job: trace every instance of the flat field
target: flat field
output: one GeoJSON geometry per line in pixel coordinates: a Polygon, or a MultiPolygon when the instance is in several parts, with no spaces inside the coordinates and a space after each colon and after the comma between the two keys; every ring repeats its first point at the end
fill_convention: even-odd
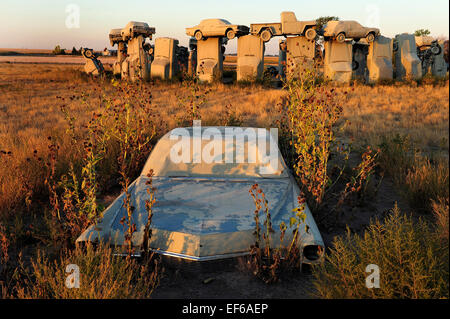
{"type": "MultiPolygon", "coordinates": [[[[15,216],[22,216],[30,210],[28,201],[33,200],[39,205],[49,201],[43,197],[46,193],[45,174],[39,171],[39,164],[29,158],[49,158],[49,136],[60,145],[59,169],[65,172],[78,155],[67,132],[68,124],[61,107],[69,111],[78,126],[87,123],[98,110],[104,95],[114,91],[115,81],[110,78],[101,81],[87,76],[80,72],[81,67],[76,65],[0,63],[0,160],[0,214],[4,223],[16,225],[15,216]]],[[[408,143],[408,150],[430,159],[436,165],[448,166],[449,138],[449,83],[447,79],[439,82],[405,83],[371,86],[354,83],[350,86],[334,88],[337,101],[344,107],[339,123],[341,138],[352,141],[358,157],[368,145],[376,150],[392,140],[408,143]]],[[[169,269],[153,297],[284,298],[297,298],[308,297],[312,288],[310,275],[299,276],[283,282],[274,288],[255,281],[241,271],[229,267],[225,270],[211,270],[186,274],[169,269]],[[201,282],[208,278],[214,278],[207,286],[201,282]]],[[[198,111],[204,125],[226,125],[231,115],[240,126],[275,127],[278,119],[283,116],[281,107],[288,97],[287,90],[258,84],[213,84],[204,86],[198,111]]],[[[326,243],[330,246],[334,237],[344,234],[347,226],[359,234],[373,217],[382,217],[396,203],[406,212],[414,211],[415,198],[411,198],[411,182],[398,172],[394,158],[384,157],[384,162],[380,164],[387,173],[384,177],[379,190],[366,206],[353,209],[331,227],[329,223],[318,223],[326,243]]],[[[158,82],[142,84],[139,89],[151,92],[148,102],[151,106],[152,113],[157,117],[159,135],[179,125],[188,111],[190,98],[199,92],[192,92],[192,88],[179,82],[158,82]]],[[[114,186],[101,188],[101,200],[107,205],[121,190],[114,186]]],[[[447,183],[446,194],[448,198],[448,169],[432,167],[433,172],[440,170],[437,177],[438,183],[447,183]]],[[[26,234],[28,220],[25,216],[22,220],[21,231],[26,234]]],[[[17,245],[25,247],[27,241],[16,235],[17,245]]],[[[39,218],[39,211],[33,206],[31,218],[39,218]]]]}

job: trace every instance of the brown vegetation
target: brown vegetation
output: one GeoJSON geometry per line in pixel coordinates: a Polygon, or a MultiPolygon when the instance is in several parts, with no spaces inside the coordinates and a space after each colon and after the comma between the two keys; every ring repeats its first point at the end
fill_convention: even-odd
{"type": "MultiPolygon", "coordinates": [[[[77,66],[8,64],[0,64],[0,242],[2,250],[1,259],[11,263],[11,256],[26,242],[46,243],[67,240],[69,248],[77,233],[103,209],[103,197],[120,188],[126,192],[130,181],[135,177],[156,139],[164,133],[180,124],[187,125],[194,119],[202,119],[202,125],[234,125],[268,127],[280,126],[286,116],[286,107],[293,104],[296,109],[304,102],[292,100],[292,92],[259,84],[237,85],[214,84],[198,86],[174,81],[126,85],[108,77],[95,79],[80,73],[77,66]],[[62,230],[56,227],[55,221],[62,221],[68,235],[61,239],[62,230]],[[83,212],[94,217],[75,219],[74,212],[83,212]],[[84,185],[78,190],[78,183],[84,185]]],[[[367,204],[367,194],[377,192],[365,182],[374,174],[378,176],[386,175],[409,203],[413,211],[426,214],[439,227],[439,238],[448,238],[448,183],[449,117],[448,81],[432,83],[397,83],[376,86],[322,87],[325,96],[332,94],[332,101],[340,106],[339,115],[332,120],[333,142],[326,146],[326,154],[319,160],[327,165],[330,147],[338,140],[355,151],[357,156],[347,158],[349,165],[336,172],[331,166],[317,186],[324,189],[328,176],[346,175],[348,183],[340,186],[345,191],[335,197],[337,201],[354,201],[350,206],[352,219],[355,211],[367,204]]],[[[30,262],[36,276],[58,271],[41,253],[30,262]]],[[[327,213],[323,219],[344,221],[341,209],[332,210],[326,205],[327,213]]],[[[409,220],[397,218],[405,225],[406,235],[428,236],[432,232],[416,233],[409,220]]],[[[441,283],[426,294],[413,296],[447,296],[441,283]]],[[[128,266],[119,262],[118,267],[126,285],[134,280],[126,270],[128,266]]],[[[14,288],[16,296],[34,297],[43,292],[14,288]]],[[[69,257],[84,258],[79,252],[60,250],[59,257],[61,262],[69,257]]],[[[343,239],[339,247],[345,250],[344,255],[351,259],[354,248],[343,239]]],[[[43,296],[67,296],[54,285],[43,296]]],[[[304,114],[296,114],[290,132],[300,124],[304,114]]],[[[11,278],[8,268],[0,268],[0,278],[11,278]]],[[[134,297],[119,292],[99,297],[134,297]]],[[[321,129],[311,125],[312,135],[324,133],[321,129]]],[[[331,253],[329,262],[340,256],[335,251],[331,253]]],[[[88,291],[76,297],[97,296],[88,291]]],[[[125,220],[131,235],[133,225],[125,220]]],[[[322,116],[320,108],[316,108],[317,116],[322,116]]],[[[388,199],[392,201],[397,199],[393,193],[388,199]]],[[[440,268],[433,263],[430,269],[440,268]]],[[[150,198],[148,209],[152,211],[150,198]]],[[[408,249],[416,247],[405,244],[408,249]]],[[[316,107],[324,103],[317,101],[316,107]]]]}

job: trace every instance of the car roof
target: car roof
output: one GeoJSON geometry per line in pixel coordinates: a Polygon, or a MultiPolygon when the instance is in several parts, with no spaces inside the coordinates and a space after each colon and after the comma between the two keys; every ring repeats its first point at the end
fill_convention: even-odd
{"type": "Polygon", "coordinates": [[[289,176],[287,167],[278,148],[278,141],[266,128],[241,127],[201,126],[198,131],[194,132],[195,127],[177,128],[164,135],[155,146],[145,165],[141,175],[147,175],[152,169],[155,176],[171,176],[200,177],[204,176],[215,177],[239,177],[284,178],[289,176]],[[182,141],[186,141],[188,145],[186,149],[189,154],[189,160],[185,162],[175,163],[171,156],[175,147],[182,145],[182,141]],[[213,153],[217,162],[213,161],[209,163],[202,158],[198,163],[194,163],[193,156],[195,142],[199,149],[203,157],[206,149],[213,153]],[[240,149],[243,148],[242,161],[237,160],[236,150],[240,149]],[[269,153],[274,156],[274,161],[267,161],[269,158],[262,158],[269,153]],[[217,136],[220,149],[212,149],[217,136]],[[252,160],[250,156],[250,150],[257,156],[252,160]],[[230,163],[225,160],[228,156],[232,159],[230,163]],[[193,136],[200,131],[202,135],[193,136]],[[244,143],[238,145],[238,140],[244,143]],[[254,136],[253,140],[248,136],[254,136]],[[265,171],[261,173],[261,167],[265,171]]]}
{"type": "Polygon", "coordinates": [[[144,22],[143,22],[132,21],[128,22],[126,26],[125,27],[125,28],[129,28],[133,26],[140,27],[149,28],[149,27],[148,23],[144,22]]]}
{"type": "Polygon", "coordinates": [[[215,18],[217,19],[205,19],[200,22],[200,25],[211,25],[216,24],[224,25],[228,25],[232,24],[228,21],[224,19],[219,19],[215,18]]]}

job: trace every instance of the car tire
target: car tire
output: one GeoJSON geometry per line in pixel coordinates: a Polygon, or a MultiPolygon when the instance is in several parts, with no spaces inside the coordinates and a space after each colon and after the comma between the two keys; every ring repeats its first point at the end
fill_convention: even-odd
{"type": "Polygon", "coordinates": [[[336,36],[336,40],[338,43],[342,43],[344,42],[346,38],[345,33],[342,32],[340,33],[336,36]]]}
{"type": "Polygon", "coordinates": [[[84,54],[84,57],[89,59],[93,57],[93,51],[89,49],[87,49],[86,51],[85,49],[83,56],[84,54]]]}
{"type": "Polygon", "coordinates": [[[197,30],[194,35],[194,36],[197,41],[201,41],[203,39],[203,35],[201,31],[199,30],[197,30]]]}
{"type": "Polygon", "coordinates": [[[437,46],[432,46],[430,49],[431,53],[434,55],[438,55],[440,54],[442,50],[440,46],[441,45],[435,45],[437,46]]]}
{"type": "Polygon", "coordinates": [[[367,42],[370,43],[375,41],[375,34],[371,32],[372,33],[369,33],[366,37],[367,42]]]}
{"type": "Polygon", "coordinates": [[[272,34],[270,30],[268,29],[264,29],[260,34],[260,36],[263,41],[263,42],[267,42],[272,38],[272,34]]]}
{"type": "Polygon", "coordinates": [[[226,37],[230,40],[234,39],[236,36],[236,32],[233,30],[231,29],[226,32],[226,37]]]}
{"type": "Polygon", "coordinates": [[[315,29],[309,28],[311,29],[306,30],[305,35],[305,37],[309,40],[314,40],[316,37],[317,33],[315,29]]]}

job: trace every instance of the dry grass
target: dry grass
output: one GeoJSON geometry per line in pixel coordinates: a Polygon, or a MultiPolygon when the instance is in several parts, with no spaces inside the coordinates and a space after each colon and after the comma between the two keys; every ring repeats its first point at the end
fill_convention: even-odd
{"type": "MultiPolygon", "coordinates": [[[[77,248],[71,251],[61,251],[58,256],[53,256],[45,251],[38,250],[36,257],[31,259],[31,265],[25,265],[21,261],[16,271],[16,278],[7,289],[7,298],[34,299],[115,299],[120,298],[129,299],[136,298],[141,299],[150,298],[153,291],[159,283],[159,276],[162,269],[160,260],[155,256],[142,261],[120,257],[113,254],[113,250],[109,247],[101,244],[97,247],[88,244],[86,248],[77,248]],[[66,287],[70,271],[66,272],[67,265],[75,265],[79,267],[78,288],[69,289],[66,287]]],[[[76,285],[75,274],[73,278],[72,284],[76,285]]]]}
{"type": "MultiPolygon", "coordinates": [[[[75,143],[67,132],[68,124],[61,109],[62,105],[75,119],[76,132],[82,133],[81,125],[92,119],[94,113],[100,111],[105,99],[120,103],[117,89],[110,79],[93,79],[79,72],[80,66],[54,65],[0,64],[0,218],[3,258],[8,252],[8,245],[20,245],[20,239],[28,230],[27,211],[40,216],[49,205],[48,189],[44,182],[49,176],[49,166],[45,163],[51,160],[52,153],[49,147],[55,142],[59,147],[55,178],[68,172],[70,163],[81,164],[79,145],[75,143]],[[13,235],[5,241],[5,233],[13,235]],[[5,218],[12,215],[16,218],[5,218]]],[[[334,88],[334,93],[343,106],[343,115],[338,123],[342,128],[343,136],[354,139],[354,144],[362,150],[368,145],[376,147],[383,142],[390,141],[381,154],[380,167],[396,178],[397,186],[404,187],[411,202],[427,203],[424,209],[434,211],[440,229],[448,228],[448,172],[449,124],[449,96],[448,81],[435,86],[424,84],[419,85],[407,84],[380,85],[375,87],[358,85],[334,88]],[[410,144],[397,147],[392,137],[396,135],[409,137],[410,144]]],[[[288,98],[287,90],[272,89],[260,84],[248,85],[234,85],[215,84],[202,86],[202,90],[210,90],[199,110],[203,125],[228,125],[231,117],[243,126],[274,127],[282,115],[282,105],[286,105],[288,98]]],[[[151,111],[148,117],[156,127],[158,136],[179,125],[181,119],[186,118],[189,103],[198,93],[187,86],[176,82],[156,82],[133,86],[123,99],[142,99],[138,94],[144,89],[151,91],[151,111]]],[[[44,279],[41,284],[45,287],[45,278],[57,273],[48,259],[41,257],[35,260],[32,272],[44,279]]],[[[116,158],[110,154],[103,166],[100,173],[110,178],[117,167],[116,158]]],[[[123,280],[127,285],[134,280],[119,261],[119,274],[126,274],[123,280]]],[[[42,296],[42,290],[17,292],[24,297],[42,296]]],[[[52,288],[45,292],[46,297],[67,296],[52,288]]],[[[96,295],[92,289],[80,295],[71,297],[87,297],[96,295]]],[[[100,297],[129,296],[124,292],[119,293],[100,297]]],[[[408,227],[406,234],[416,234],[415,227],[408,227]]],[[[118,184],[117,180],[113,181],[102,179],[103,184],[118,184]]],[[[435,290],[427,292],[426,297],[439,295],[435,290]]],[[[398,292],[393,290],[385,293],[397,296],[398,292]]],[[[417,243],[412,243],[411,249],[417,251],[417,243]]],[[[67,257],[75,257],[70,255],[61,255],[61,262],[67,257]]],[[[448,233],[442,237],[448,241],[448,233]]],[[[38,277],[31,280],[40,282],[38,277]]]]}
{"type": "Polygon", "coordinates": [[[344,118],[351,123],[346,127],[345,133],[359,140],[371,145],[379,145],[383,136],[396,134],[409,135],[413,142],[419,147],[429,151],[444,151],[448,154],[449,142],[449,89],[448,80],[444,86],[423,85],[416,87],[408,85],[381,85],[372,87],[359,85],[355,86],[354,90],[346,88],[338,89],[342,91],[348,90],[348,99],[344,108],[344,118]]]}
{"type": "Polygon", "coordinates": [[[396,299],[410,299],[449,298],[448,238],[440,240],[441,233],[430,230],[429,225],[422,220],[414,222],[411,217],[402,214],[395,206],[390,215],[386,217],[384,221],[374,220],[362,236],[348,232],[347,236],[336,239],[325,263],[314,269],[316,293],[318,297],[325,298],[354,299],[375,299],[379,298],[396,299]],[[379,288],[367,289],[365,280],[371,271],[366,271],[366,266],[375,263],[379,268],[379,288]]]}
{"type": "MultiPolygon", "coordinates": [[[[13,209],[18,202],[23,202],[24,195],[31,188],[34,193],[38,193],[43,187],[42,183],[44,171],[39,169],[39,161],[31,165],[26,161],[33,156],[33,151],[37,150],[37,156],[44,160],[48,153],[48,135],[58,139],[62,163],[60,169],[67,170],[63,163],[69,163],[74,155],[70,139],[65,132],[67,124],[60,109],[62,103],[81,122],[87,122],[96,110],[103,93],[111,91],[113,87],[108,80],[102,84],[78,72],[80,66],[19,64],[0,64],[0,151],[11,152],[10,156],[0,154],[0,208],[3,212],[13,209]],[[64,97],[63,101],[57,97],[64,97]]],[[[373,87],[359,85],[337,88],[338,98],[345,102],[342,124],[349,121],[344,130],[344,134],[355,139],[356,144],[378,146],[383,136],[399,133],[409,135],[414,143],[426,151],[448,154],[449,138],[449,96],[448,81],[442,86],[421,85],[417,87],[409,85],[382,85],[373,87]]],[[[223,114],[227,108],[246,126],[273,127],[275,120],[280,117],[278,104],[286,99],[287,91],[269,88],[258,85],[249,86],[214,84],[205,104],[199,110],[204,125],[212,125],[223,124],[223,114]]],[[[153,110],[158,114],[166,127],[160,129],[167,131],[176,126],[186,109],[182,101],[191,94],[190,90],[177,83],[160,82],[146,85],[151,86],[153,110]]]]}

